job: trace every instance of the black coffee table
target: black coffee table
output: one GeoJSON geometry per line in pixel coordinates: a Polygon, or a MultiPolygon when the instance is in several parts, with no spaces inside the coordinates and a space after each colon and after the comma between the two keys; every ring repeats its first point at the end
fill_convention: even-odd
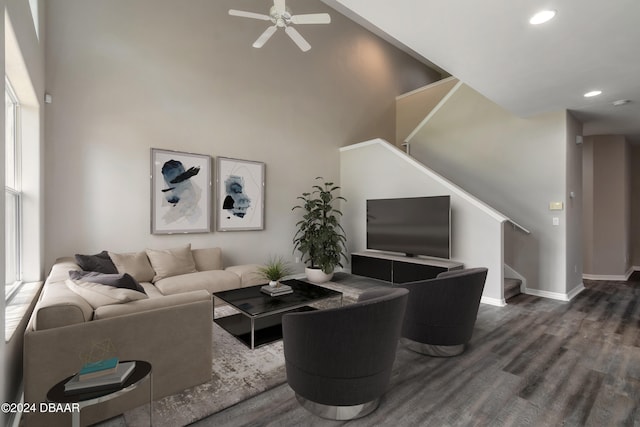
{"type": "Polygon", "coordinates": [[[212,293],[215,297],[219,298],[238,310],[240,313],[213,320],[224,329],[233,335],[251,349],[283,338],[281,320],[283,315],[290,312],[315,310],[307,305],[309,304],[334,297],[340,297],[340,305],[342,305],[342,293],[295,279],[282,281],[282,283],[292,287],[294,293],[273,297],[260,292],[261,285],[212,293]]]}

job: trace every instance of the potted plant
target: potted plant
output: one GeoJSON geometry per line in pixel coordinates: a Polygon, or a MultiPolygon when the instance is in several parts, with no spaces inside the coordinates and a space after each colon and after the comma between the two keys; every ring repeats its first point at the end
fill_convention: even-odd
{"type": "Polygon", "coordinates": [[[314,185],[311,192],[306,192],[297,198],[303,202],[299,205],[295,206],[291,210],[303,210],[303,218],[296,223],[297,231],[293,239],[294,249],[300,251],[302,256],[301,260],[307,265],[305,272],[309,280],[316,283],[326,282],[331,279],[336,266],[342,267],[341,258],[347,259],[345,254],[346,250],[346,239],[344,230],[339,221],[343,213],[333,205],[341,200],[346,201],[343,197],[333,194],[341,188],[330,182],[325,182],[321,176],[316,180],[322,180],[322,184],[314,185]]]}
{"type": "Polygon", "coordinates": [[[280,287],[280,280],[286,276],[292,273],[292,270],[288,263],[281,258],[283,257],[274,257],[269,260],[266,265],[258,268],[258,274],[263,278],[269,281],[269,285],[273,287],[280,287]]]}

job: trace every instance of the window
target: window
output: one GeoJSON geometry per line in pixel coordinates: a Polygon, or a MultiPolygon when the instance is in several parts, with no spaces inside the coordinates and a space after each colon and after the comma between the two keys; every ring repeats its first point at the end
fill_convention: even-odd
{"type": "Polygon", "coordinates": [[[19,153],[20,153],[19,123],[20,113],[19,104],[9,81],[6,78],[5,93],[5,221],[5,299],[9,299],[19,286],[21,282],[21,239],[22,235],[21,224],[21,210],[20,165],[19,153]]]}
{"type": "Polygon", "coordinates": [[[36,35],[39,39],[39,29],[38,4],[38,0],[29,0],[29,3],[31,14],[33,21],[36,34],[36,35]]]}

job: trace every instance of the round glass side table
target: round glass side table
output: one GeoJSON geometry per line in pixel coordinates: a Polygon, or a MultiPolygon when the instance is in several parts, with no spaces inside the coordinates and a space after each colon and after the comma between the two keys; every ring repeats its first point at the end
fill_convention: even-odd
{"type": "Polygon", "coordinates": [[[152,368],[151,364],[145,361],[135,360],[135,368],[127,380],[119,388],[100,391],[91,391],[83,393],[66,394],[64,388],[65,383],[71,379],[73,375],[62,380],[53,386],[47,393],[47,400],[52,403],[71,404],[79,404],[79,411],[72,411],[72,427],[80,427],[80,410],[85,407],[108,401],[136,389],[149,377],[149,407],[150,425],[153,425],[152,420],[153,387],[152,368]]]}

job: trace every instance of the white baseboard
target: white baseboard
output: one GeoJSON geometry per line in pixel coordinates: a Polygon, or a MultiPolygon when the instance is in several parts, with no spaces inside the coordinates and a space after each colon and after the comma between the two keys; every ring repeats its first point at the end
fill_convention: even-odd
{"type": "Polygon", "coordinates": [[[626,281],[627,277],[624,275],[601,275],[583,274],[583,278],[584,280],[605,281],[626,281]]]}
{"type": "Polygon", "coordinates": [[[569,302],[571,300],[585,289],[584,284],[581,282],[575,287],[567,294],[569,302]]]}
{"type": "Polygon", "coordinates": [[[524,293],[530,295],[542,297],[562,301],[570,301],[581,292],[585,289],[583,283],[579,283],[579,284],[567,293],[560,293],[548,291],[527,288],[524,293]]]}
{"type": "Polygon", "coordinates": [[[619,275],[607,275],[587,274],[583,274],[583,279],[587,280],[614,281],[627,281],[630,277],[635,271],[640,271],[640,267],[632,266],[625,274],[619,275]]]}
{"type": "Polygon", "coordinates": [[[503,297],[502,299],[497,298],[493,298],[482,296],[480,302],[486,304],[501,307],[507,306],[506,301],[503,297]]]}

